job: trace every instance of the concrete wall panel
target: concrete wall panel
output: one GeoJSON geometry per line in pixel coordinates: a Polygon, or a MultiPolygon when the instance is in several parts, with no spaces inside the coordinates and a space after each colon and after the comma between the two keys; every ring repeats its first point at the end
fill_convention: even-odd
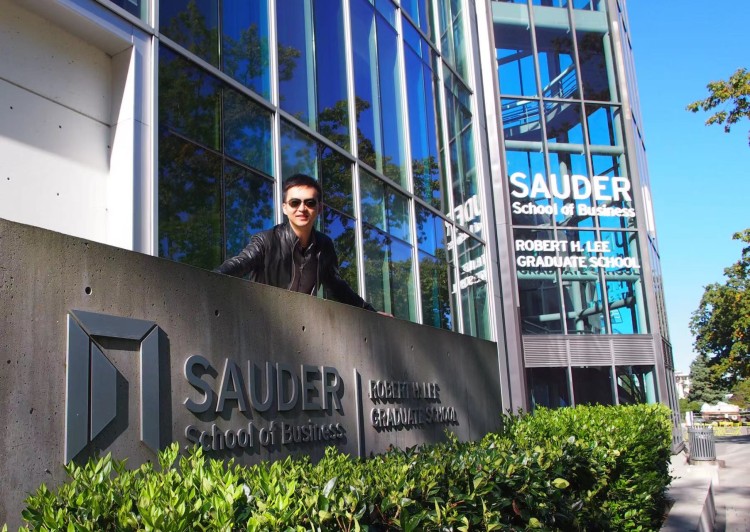
{"type": "MultiPolygon", "coordinates": [[[[86,447],[73,455],[78,462],[97,452],[110,451],[133,466],[156,457],[140,434],[143,427],[158,421],[158,446],[175,440],[187,446],[204,432],[203,443],[213,448],[212,433],[230,431],[230,443],[242,432],[252,435],[254,444],[209,452],[215,457],[233,457],[245,464],[292,454],[308,454],[318,459],[329,444],[353,455],[384,451],[390,445],[407,446],[444,439],[446,428],[464,439],[475,439],[498,426],[501,407],[496,344],[379,315],[344,305],[256,284],[164,260],[0,219],[0,306],[0,363],[5,371],[0,373],[0,451],[6,458],[0,465],[0,477],[16,488],[0,494],[0,521],[17,522],[24,497],[42,482],[52,485],[62,482],[67,411],[68,427],[93,426],[95,433],[82,436],[86,447]],[[233,379],[224,396],[235,396],[235,383],[247,391],[250,364],[264,370],[266,362],[272,363],[276,377],[291,368],[300,396],[288,412],[276,398],[271,409],[238,407],[250,397],[228,399],[217,413],[222,376],[233,379]],[[95,336],[92,345],[105,356],[92,355],[92,384],[79,372],[65,373],[69,322],[95,336]],[[158,356],[144,375],[140,349],[149,350],[146,341],[96,335],[104,325],[123,337],[129,318],[157,325],[158,356]],[[212,368],[205,374],[192,368],[201,380],[196,388],[185,377],[186,360],[202,360],[212,368]],[[203,403],[207,386],[217,393],[209,412],[192,413],[184,402],[203,403]],[[328,409],[303,409],[304,376],[309,377],[306,398],[312,408],[328,399],[328,409]],[[83,408],[66,407],[66,385],[70,394],[85,398],[83,408]],[[107,382],[117,389],[114,394],[100,384],[107,382]],[[327,374],[328,393],[321,378],[327,374]]],[[[73,363],[87,362],[89,354],[73,346],[67,356],[73,363]]],[[[266,387],[261,386],[258,397],[262,401],[266,387]]]]}

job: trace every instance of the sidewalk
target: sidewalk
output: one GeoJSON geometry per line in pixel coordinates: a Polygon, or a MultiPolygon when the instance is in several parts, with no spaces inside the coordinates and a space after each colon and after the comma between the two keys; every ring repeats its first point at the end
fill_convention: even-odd
{"type": "Polygon", "coordinates": [[[674,478],[667,495],[673,503],[661,532],[750,532],[750,436],[716,438],[716,461],[690,464],[686,452],[672,456],[671,471],[674,478]]]}

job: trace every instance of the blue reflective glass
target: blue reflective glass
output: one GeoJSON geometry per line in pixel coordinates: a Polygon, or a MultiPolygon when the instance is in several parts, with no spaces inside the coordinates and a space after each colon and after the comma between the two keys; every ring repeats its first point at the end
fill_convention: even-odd
{"type": "Polygon", "coordinates": [[[353,55],[354,67],[358,154],[358,158],[374,168],[378,167],[376,154],[382,154],[382,139],[379,119],[380,115],[380,102],[378,97],[377,78],[377,54],[374,13],[369,3],[365,0],[353,0],[351,4],[353,55]]]}
{"type": "Polygon", "coordinates": [[[558,273],[553,260],[558,254],[553,250],[536,247],[535,242],[555,241],[554,231],[547,229],[513,229],[516,267],[518,285],[522,332],[526,334],[557,334],[563,331],[558,273]]]}
{"type": "Polygon", "coordinates": [[[383,151],[382,164],[377,168],[387,176],[403,186],[407,187],[404,159],[404,129],[402,121],[401,90],[402,85],[398,62],[398,38],[394,29],[379,16],[376,19],[378,43],[378,60],[380,95],[382,110],[383,151]]]}
{"type": "Polygon", "coordinates": [[[219,46],[218,29],[219,23],[218,0],[204,0],[196,2],[195,0],[175,0],[159,2],[160,32],[214,66],[219,66],[219,46]]]}
{"type": "Polygon", "coordinates": [[[622,145],[622,128],[620,120],[621,110],[620,106],[607,106],[592,104],[585,104],[585,108],[588,130],[590,144],[610,146],[622,145]]]}
{"type": "Polygon", "coordinates": [[[576,98],[580,96],[573,57],[573,44],[570,29],[537,27],[536,32],[539,66],[542,88],[542,92],[545,97],[562,98],[576,98]]]}
{"type": "Polygon", "coordinates": [[[394,189],[375,177],[363,172],[360,178],[361,187],[362,217],[363,221],[372,225],[389,234],[406,242],[411,242],[409,222],[409,206],[408,199],[394,189]]]}
{"type": "Polygon", "coordinates": [[[453,312],[449,290],[448,264],[443,251],[441,258],[419,251],[420,291],[422,308],[423,324],[450,330],[453,328],[453,312]]]}
{"type": "Polygon", "coordinates": [[[647,328],[641,317],[645,310],[640,279],[633,281],[622,279],[610,281],[610,275],[607,275],[607,286],[609,309],[609,315],[612,334],[647,334],[647,328]]]}
{"type": "Polygon", "coordinates": [[[594,204],[593,197],[594,191],[593,182],[588,173],[585,156],[581,154],[567,153],[563,152],[559,153],[549,152],[550,173],[547,184],[548,192],[552,197],[556,212],[556,220],[559,225],[578,227],[594,227],[595,212],[591,209],[594,204]]]}
{"type": "Polygon", "coordinates": [[[225,225],[226,239],[225,244],[226,256],[236,256],[247,244],[251,236],[260,231],[271,228],[274,224],[274,185],[272,180],[263,177],[235,164],[225,163],[224,168],[225,188],[224,192],[225,210],[225,225]]]}
{"type": "Polygon", "coordinates": [[[401,0],[401,8],[407,13],[410,18],[422,31],[426,36],[434,42],[435,38],[433,24],[432,2],[429,0],[401,0]]]}
{"type": "Polygon", "coordinates": [[[221,191],[222,160],[219,155],[170,134],[161,134],[159,147],[159,256],[207,269],[212,269],[222,262],[221,191]]]}
{"type": "Polygon", "coordinates": [[[415,292],[411,253],[411,247],[370,226],[363,226],[364,257],[365,263],[365,278],[367,299],[377,308],[381,308],[397,317],[415,321],[415,292]]]}
{"type": "Polygon", "coordinates": [[[613,72],[610,72],[611,68],[608,64],[611,60],[611,54],[608,34],[578,31],[576,35],[577,39],[581,78],[583,89],[583,97],[587,100],[609,101],[614,99],[609,85],[614,86],[613,72]]]}
{"type": "Polygon", "coordinates": [[[216,150],[220,150],[221,124],[220,120],[221,98],[221,84],[212,76],[169,49],[165,46],[160,46],[159,59],[159,76],[160,80],[159,99],[159,114],[160,126],[168,128],[198,143],[216,150]]]}
{"type": "Polygon", "coordinates": [[[537,95],[536,74],[534,66],[534,58],[530,28],[527,16],[525,24],[496,24],[494,27],[496,51],[496,56],[498,63],[498,77],[501,94],[532,96],[537,95]]]}
{"type": "Polygon", "coordinates": [[[390,25],[395,29],[396,25],[396,8],[391,0],[375,0],[375,5],[377,10],[390,25]]]}
{"type": "Polygon", "coordinates": [[[542,130],[540,120],[539,100],[533,100],[502,98],[502,118],[504,135],[506,140],[513,140],[538,142],[542,142],[542,130]]]}
{"type": "Polygon", "coordinates": [[[435,207],[440,209],[442,197],[436,128],[436,102],[433,91],[432,78],[432,71],[429,64],[422,61],[409,47],[405,47],[406,74],[407,80],[407,92],[409,116],[413,181],[415,194],[435,207]]]}
{"type": "Polygon", "coordinates": [[[273,175],[273,155],[271,135],[271,113],[245,96],[227,87],[224,91],[223,105],[224,117],[224,151],[226,155],[255,168],[269,175],[273,175]]]}
{"type": "Polygon", "coordinates": [[[280,107],[314,129],[316,116],[315,104],[314,65],[312,13],[312,0],[285,0],[285,9],[276,9],[277,38],[278,44],[279,99],[280,107]]]}
{"type": "Polygon", "coordinates": [[[148,22],[150,4],[149,0],[108,0],[112,3],[122,8],[131,14],[137,17],[144,22],[148,22]]]}
{"type": "Polygon", "coordinates": [[[317,115],[318,131],[344,149],[350,150],[349,124],[345,57],[344,18],[342,0],[315,0],[314,9],[315,38],[314,43],[316,62],[316,85],[314,89],[317,96],[317,115]]]}
{"type": "Polygon", "coordinates": [[[320,162],[321,167],[320,178],[324,194],[324,202],[327,207],[331,207],[349,215],[354,216],[354,206],[352,184],[352,163],[349,159],[326,145],[319,144],[320,162]]]}
{"type": "Polygon", "coordinates": [[[318,145],[316,141],[309,136],[282,119],[281,124],[280,144],[281,142],[281,179],[283,180],[297,173],[302,173],[318,178],[317,168],[318,164],[318,145]]]}
{"type": "Polygon", "coordinates": [[[564,143],[583,144],[583,131],[581,113],[581,105],[578,103],[545,101],[544,106],[547,131],[547,138],[549,143],[564,143]]]}
{"type": "Polygon", "coordinates": [[[510,184],[512,223],[516,225],[551,225],[554,211],[549,195],[545,193],[547,180],[547,175],[543,153],[511,150],[506,150],[506,159],[510,184]]]}
{"type": "Polygon", "coordinates": [[[419,249],[424,251],[432,255],[438,255],[440,250],[445,250],[445,223],[441,217],[437,216],[427,209],[417,206],[417,240],[419,249]]]}
{"type": "Polygon", "coordinates": [[[268,50],[269,43],[268,16],[267,2],[262,0],[249,1],[245,0],[222,0],[222,68],[228,75],[267,99],[270,97],[270,76],[268,50]]]}
{"type": "Polygon", "coordinates": [[[599,180],[600,197],[597,201],[598,205],[607,208],[598,215],[600,227],[615,228],[632,228],[636,226],[635,210],[631,182],[621,170],[619,162],[619,156],[591,154],[592,164],[595,175],[609,178],[599,180]]]}
{"type": "Polygon", "coordinates": [[[485,248],[480,242],[459,230],[457,236],[458,241],[459,279],[458,283],[461,297],[463,320],[463,333],[490,340],[492,336],[489,323],[488,297],[487,290],[485,248]]]}
{"type": "Polygon", "coordinates": [[[652,404],[658,401],[655,382],[655,369],[653,365],[644,365],[640,366],[616,366],[618,399],[619,404],[652,404]]]}
{"type": "MultiPolygon", "coordinates": [[[[356,291],[359,284],[357,276],[356,239],[355,235],[356,227],[353,219],[331,208],[326,207],[321,214],[321,230],[333,240],[339,263],[339,272],[342,278],[356,291]]],[[[324,189],[324,195],[328,191],[324,189]]]]}
{"type": "Polygon", "coordinates": [[[598,257],[599,239],[594,231],[565,230],[559,234],[558,240],[568,242],[563,255],[580,258],[580,263],[564,269],[562,273],[563,283],[563,300],[566,320],[566,329],[568,334],[606,334],[608,330],[604,313],[603,290],[596,261],[598,257]]]}

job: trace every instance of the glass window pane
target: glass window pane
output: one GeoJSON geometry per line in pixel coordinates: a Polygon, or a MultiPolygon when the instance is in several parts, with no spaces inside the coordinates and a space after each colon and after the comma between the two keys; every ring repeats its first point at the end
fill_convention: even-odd
{"type": "Polygon", "coordinates": [[[377,52],[374,14],[371,5],[365,0],[353,0],[351,4],[353,55],[355,81],[358,157],[373,168],[377,168],[376,153],[382,154],[382,139],[379,119],[380,115],[380,102],[378,96],[377,59],[377,52]]]}
{"type": "Polygon", "coordinates": [[[408,14],[411,19],[422,31],[429,39],[435,42],[434,20],[433,5],[430,0],[401,0],[402,9],[408,14]]]}
{"type": "Polygon", "coordinates": [[[404,161],[404,148],[405,142],[402,118],[401,93],[402,84],[399,69],[397,53],[397,35],[392,26],[377,15],[376,19],[380,94],[382,115],[381,115],[383,146],[382,160],[379,160],[377,169],[393,180],[406,188],[408,186],[404,161]]]}
{"type": "Polygon", "coordinates": [[[220,146],[221,85],[215,78],[186,60],[165,46],[160,46],[159,69],[160,84],[159,95],[159,114],[160,126],[168,128],[204,146],[219,150],[220,146]]]}
{"type": "Polygon", "coordinates": [[[574,399],[576,405],[614,405],[614,400],[612,390],[612,376],[610,367],[575,367],[571,368],[572,372],[574,399]]]}
{"type": "Polygon", "coordinates": [[[222,0],[222,68],[228,75],[267,99],[270,97],[270,77],[268,51],[268,10],[266,1],[229,0],[222,0]]]}
{"type": "Polygon", "coordinates": [[[610,61],[611,53],[609,49],[609,35],[605,34],[577,31],[577,40],[579,59],[581,71],[581,82],[583,86],[583,97],[587,100],[609,101],[613,100],[614,92],[610,90],[610,79],[614,79],[614,74],[609,72],[611,68],[610,61]]]}
{"type": "Polygon", "coordinates": [[[602,232],[602,245],[604,251],[599,254],[601,261],[600,265],[604,268],[608,297],[611,326],[613,334],[647,334],[648,330],[641,278],[642,274],[640,260],[636,244],[637,233],[633,232],[613,231],[611,232],[602,232]]]}
{"type": "Polygon", "coordinates": [[[220,177],[222,172],[221,158],[216,154],[170,134],[160,136],[159,162],[159,256],[211,270],[222,262],[221,195],[220,177]]]}
{"type": "Polygon", "coordinates": [[[552,225],[552,216],[554,212],[549,193],[545,193],[547,180],[543,153],[522,151],[506,150],[506,158],[510,184],[512,221],[514,225],[552,225]]]}
{"type": "Polygon", "coordinates": [[[409,204],[407,198],[381,180],[363,171],[360,178],[361,186],[362,214],[363,221],[372,225],[389,234],[406,242],[411,242],[409,223],[409,204]]]}
{"type": "Polygon", "coordinates": [[[618,106],[607,106],[592,104],[585,104],[585,108],[589,139],[589,143],[594,145],[615,146],[619,146],[623,145],[622,134],[622,129],[620,120],[621,114],[621,108],[618,106]]]}
{"type": "Polygon", "coordinates": [[[247,169],[227,162],[224,167],[225,191],[225,200],[226,256],[236,256],[247,244],[251,236],[260,231],[271,228],[274,224],[274,188],[273,181],[256,174],[247,169]]]}
{"type": "Polygon", "coordinates": [[[585,156],[581,154],[549,152],[549,159],[551,170],[548,183],[549,193],[552,197],[556,213],[556,220],[559,225],[575,227],[594,227],[594,212],[592,208],[593,182],[588,176],[585,156]]]}
{"type": "Polygon", "coordinates": [[[545,101],[544,108],[548,142],[553,143],[583,144],[583,131],[581,113],[581,105],[577,103],[545,101]]]}
{"type": "MultiPolygon", "coordinates": [[[[357,266],[355,232],[356,231],[355,222],[352,218],[348,217],[331,208],[325,208],[321,214],[321,230],[333,240],[339,263],[339,271],[342,278],[356,291],[359,284],[357,273],[357,266]]],[[[327,195],[327,190],[323,193],[327,195]]]]}
{"type": "Polygon", "coordinates": [[[490,340],[492,335],[489,322],[488,301],[486,273],[485,247],[478,241],[462,231],[457,231],[459,266],[459,287],[462,305],[464,333],[490,340]]]}
{"type": "Polygon", "coordinates": [[[364,256],[365,262],[365,278],[367,298],[376,308],[381,308],[397,317],[415,321],[415,298],[411,251],[411,247],[372,227],[366,226],[363,229],[364,256]]]}
{"type": "MultiPolygon", "coordinates": [[[[433,90],[431,63],[431,52],[424,62],[410,46],[405,46],[405,53],[409,118],[411,144],[412,170],[415,194],[436,208],[441,208],[442,196],[437,138],[436,107],[437,102],[433,90]]],[[[423,43],[423,48],[428,49],[427,43],[423,43]]]]}
{"type": "Polygon", "coordinates": [[[224,91],[223,105],[224,109],[224,153],[229,156],[254,168],[268,175],[273,175],[273,156],[271,134],[271,114],[266,110],[245,96],[227,87],[224,91]]]}
{"type": "Polygon", "coordinates": [[[317,166],[318,162],[317,158],[318,154],[318,143],[308,135],[282,119],[281,124],[281,155],[282,159],[281,178],[283,180],[297,173],[303,173],[318,178],[317,166]]]}
{"type": "Polygon", "coordinates": [[[137,17],[141,20],[148,23],[149,15],[149,8],[150,4],[149,0],[108,0],[112,3],[122,8],[131,14],[137,17]]]}
{"type": "Polygon", "coordinates": [[[654,366],[616,366],[617,384],[617,389],[619,404],[652,404],[657,402],[655,380],[654,366]]]}
{"type": "Polygon", "coordinates": [[[445,256],[445,249],[438,250],[439,257],[419,251],[419,259],[422,311],[424,324],[451,330],[453,326],[453,313],[448,285],[449,279],[448,270],[449,266],[445,256]]]}
{"type": "Polygon", "coordinates": [[[571,33],[569,28],[560,28],[542,27],[536,26],[536,33],[540,75],[543,95],[548,98],[579,98],[578,85],[573,58],[573,49],[571,33]]]}
{"type": "Polygon", "coordinates": [[[449,284],[450,280],[448,258],[446,254],[446,225],[442,218],[421,207],[417,207],[417,238],[420,251],[419,260],[423,319],[423,323],[451,330],[454,326],[453,319],[452,300],[450,296],[449,284]]]}
{"type": "Polygon", "coordinates": [[[561,252],[567,257],[573,258],[569,267],[562,272],[563,284],[563,299],[565,311],[567,334],[607,334],[607,325],[604,314],[604,308],[602,288],[599,276],[599,270],[592,259],[597,259],[597,250],[601,244],[597,239],[594,231],[567,230],[563,232],[567,245],[561,252]]]}
{"type": "MultiPolygon", "coordinates": [[[[317,120],[320,133],[342,148],[350,150],[349,127],[349,116],[346,79],[344,24],[342,0],[315,0],[314,10],[315,18],[315,38],[314,42],[316,61],[317,120]]],[[[283,11],[285,17],[288,11],[285,4],[283,11]]]]}
{"type": "Polygon", "coordinates": [[[554,408],[569,406],[571,405],[569,391],[567,372],[567,368],[561,367],[553,367],[549,368],[527,368],[526,372],[528,385],[529,401],[533,408],[539,407],[554,408]]]}
{"type": "Polygon", "coordinates": [[[278,44],[279,102],[281,108],[312,128],[317,130],[315,121],[317,117],[315,105],[314,60],[312,13],[312,0],[285,0],[284,9],[277,8],[276,12],[277,40],[278,44]]]}
{"type": "Polygon", "coordinates": [[[542,130],[540,120],[539,100],[525,100],[506,98],[502,98],[502,113],[503,131],[505,140],[520,141],[542,142],[542,130]]]}
{"type": "Polygon", "coordinates": [[[600,226],[608,228],[634,228],[636,225],[635,210],[632,198],[631,185],[630,181],[621,170],[625,169],[618,163],[621,156],[601,155],[592,154],[592,166],[596,177],[599,194],[597,201],[597,214],[600,226]]]}
{"type": "Polygon", "coordinates": [[[562,317],[562,309],[558,279],[558,268],[554,260],[558,255],[555,249],[556,244],[543,245],[547,242],[556,243],[554,230],[546,229],[514,229],[514,243],[521,318],[521,326],[523,334],[558,334],[563,332],[562,317]]]}
{"type": "Polygon", "coordinates": [[[328,146],[320,144],[321,183],[323,188],[324,200],[325,205],[336,209],[351,216],[354,216],[354,206],[352,184],[352,162],[347,158],[328,146]]]}
{"type": "Polygon", "coordinates": [[[160,32],[212,65],[219,68],[219,44],[218,31],[219,21],[218,0],[174,0],[159,2],[160,32]]]}
{"type": "Polygon", "coordinates": [[[528,13],[524,11],[521,18],[513,21],[513,24],[495,24],[494,28],[497,62],[498,60],[498,79],[501,93],[508,95],[536,96],[537,92],[533,50],[528,13]]]}

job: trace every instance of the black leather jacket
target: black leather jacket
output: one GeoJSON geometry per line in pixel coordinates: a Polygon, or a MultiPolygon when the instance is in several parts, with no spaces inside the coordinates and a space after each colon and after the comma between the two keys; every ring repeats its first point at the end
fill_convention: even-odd
{"type": "MultiPolygon", "coordinates": [[[[293,265],[293,250],[299,240],[287,222],[265,231],[253,235],[249,243],[238,255],[227,260],[215,270],[220,273],[241,277],[249,274],[249,280],[286,289],[291,288],[293,265]]],[[[376,310],[355,292],[350,287],[340,276],[337,258],[332,240],[321,232],[315,231],[312,245],[317,257],[317,270],[316,289],[322,285],[324,289],[325,297],[347,304],[373,311],[376,310]]]]}

